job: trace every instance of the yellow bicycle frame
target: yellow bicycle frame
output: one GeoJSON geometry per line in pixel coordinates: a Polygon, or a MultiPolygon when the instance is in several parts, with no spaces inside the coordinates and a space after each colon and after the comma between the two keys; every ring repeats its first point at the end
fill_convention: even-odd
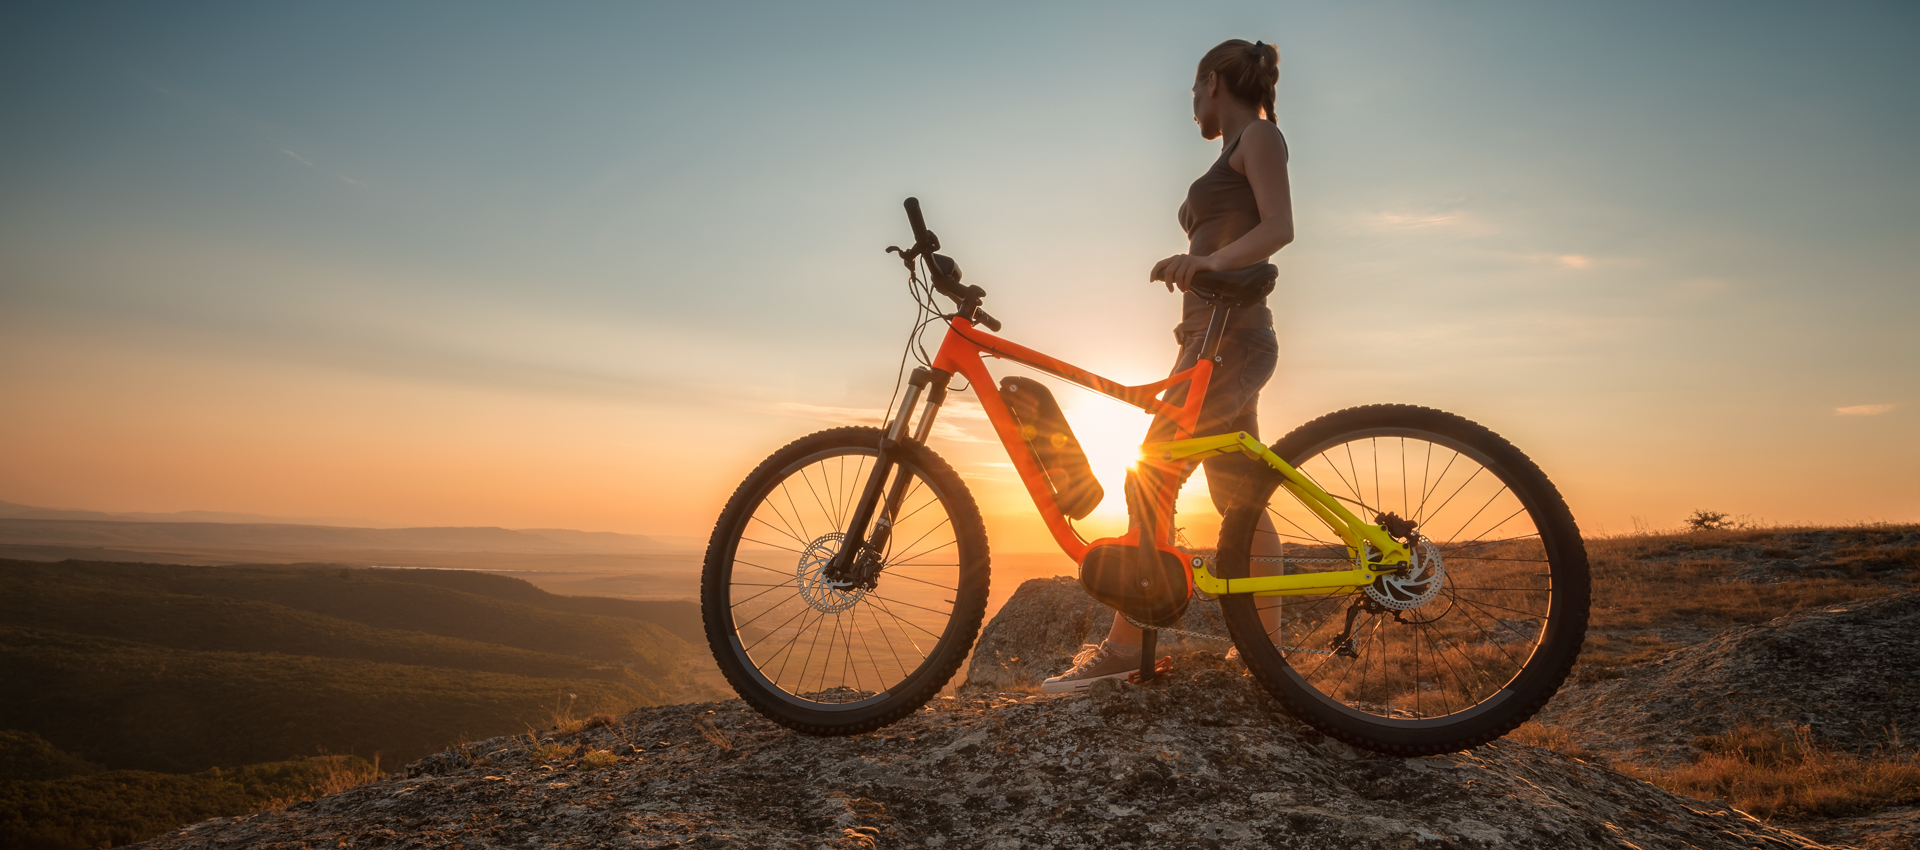
{"type": "MultiPolygon", "coordinates": [[[[1149,385],[1125,386],[980,330],[968,318],[954,317],[932,367],[943,372],[964,374],[976,389],[982,405],[1048,527],[1063,550],[1078,563],[1090,548],[1070,527],[1056,504],[1045,475],[1029,453],[1011,449],[1021,442],[1018,429],[981,358],[1007,358],[1174,420],[1177,433],[1191,434],[1211,375],[1212,362],[1202,360],[1189,370],[1149,385]],[[1177,408],[1155,397],[1161,389],[1187,379],[1193,383],[1185,404],[1177,408]]],[[[1377,526],[1362,521],[1316,484],[1245,432],[1146,444],[1141,447],[1141,461],[1151,464],[1167,464],[1238,452],[1268,465],[1283,477],[1282,486],[1343,540],[1355,568],[1340,571],[1228,579],[1212,576],[1203,559],[1163,545],[1186,559],[1192,570],[1195,588],[1212,595],[1249,594],[1257,596],[1353,594],[1380,576],[1400,570],[1411,560],[1406,546],[1377,526]]],[[[1169,527],[1173,493],[1158,493],[1153,500],[1159,528],[1169,527]]],[[[894,427],[903,434],[911,399],[894,427]]],[[[1135,529],[1118,541],[1136,542],[1135,529]]]]}
{"type": "Polygon", "coordinates": [[[1204,559],[1192,558],[1195,587],[1211,595],[1250,594],[1255,596],[1334,595],[1353,593],[1373,582],[1378,576],[1400,570],[1410,561],[1406,546],[1375,525],[1363,522],[1324,490],[1246,432],[1147,444],[1141,450],[1143,459],[1172,462],[1239,453],[1264,463],[1284,477],[1280,485],[1344,540],[1350,558],[1359,563],[1363,552],[1369,553],[1368,563],[1343,571],[1227,579],[1215,577],[1207,570],[1204,559]]]}

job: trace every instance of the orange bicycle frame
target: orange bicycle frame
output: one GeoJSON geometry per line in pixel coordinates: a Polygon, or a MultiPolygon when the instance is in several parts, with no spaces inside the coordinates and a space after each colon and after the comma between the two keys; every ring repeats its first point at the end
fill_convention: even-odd
{"type": "MultiPolygon", "coordinates": [[[[1160,381],[1134,386],[1123,385],[1045,354],[995,336],[963,316],[950,319],[949,329],[931,365],[938,371],[965,376],[976,391],[979,400],[1029,494],[1058,545],[1078,563],[1093,545],[1079,537],[1058,505],[1044,470],[1040,468],[1032,453],[1014,450],[1023,443],[1020,429],[983,360],[989,357],[1011,360],[1170,419],[1177,431],[1175,439],[1190,439],[1195,428],[1214,364],[1204,357],[1196,365],[1160,381]],[[1191,382],[1183,405],[1175,406],[1157,397],[1166,389],[1185,382],[1191,382]]],[[[1159,492],[1141,494],[1151,499],[1154,528],[1169,529],[1176,492],[1164,485],[1159,492]]],[[[1138,523],[1131,523],[1127,535],[1116,542],[1138,543],[1138,523]]],[[[1154,476],[1160,482],[1178,482],[1177,474],[1154,476]]],[[[1157,465],[1171,473],[1173,467],[1144,459],[1142,465],[1157,465]]]]}

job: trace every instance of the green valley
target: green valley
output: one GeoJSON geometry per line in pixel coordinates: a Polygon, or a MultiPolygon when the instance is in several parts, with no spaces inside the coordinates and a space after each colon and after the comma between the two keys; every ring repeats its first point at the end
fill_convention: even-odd
{"type": "Polygon", "coordinates": [[[0,560],[0,727],[6,737],[0,769],[0,832],[39,838],[0,846],[60,847],[120,843],[193,819],[252,810],[277,799],[299,799],[313,775],[337,775],[341,757],[403,763],[456,742],[545,728],[562,719],[717,695],[690,675],[701,662],[698,609],[693,602],[556,596],[510,577],[452,570],[361,569],[329,565],[192,566],[72,561],[54,563],[0,560]],[[280,779],[236,783],[235,771],[280,779]],[[98,812],[106,820],[68,817],[79,810],[98,812]]]}

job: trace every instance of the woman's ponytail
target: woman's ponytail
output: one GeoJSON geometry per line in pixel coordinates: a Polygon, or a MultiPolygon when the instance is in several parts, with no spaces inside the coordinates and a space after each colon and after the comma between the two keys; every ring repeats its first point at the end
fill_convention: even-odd
{"type": "Polygon", "coordinates": [[[1231,39],[1216,46],[1202,58],[1195,79],[1202,80],[1210,73],[1216,73],[1235,98],[1265,111],[1266,119],[1277,124],[1275,105],[1278,77],[1279,55],[1276,46],[1260,42],[1249,43],[1240,39],[1231,39]]]}

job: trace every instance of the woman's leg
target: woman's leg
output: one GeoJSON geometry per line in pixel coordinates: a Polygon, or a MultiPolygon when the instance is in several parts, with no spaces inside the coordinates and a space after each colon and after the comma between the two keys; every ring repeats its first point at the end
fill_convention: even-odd
{"type": "MultiPolygon", "coordinates": [[[[1216,367],[1196,426],[1195,437],[1244,431],[1258,439],[1257,405],[1260,392],[1277,366],[1277,340],[1271,328],[1230,329],[1217,352],[1221,359],[1216,367]]],[[[1218,511],[1224,514],[1241,492],[1247,492],[1248,478],[1258,474],[1259,464],[1245,456],[1227,455],[1206,460],[1210,494],[1218,511]]],[[[1279,539],[1268,517],[1262,516],[1251,555],[1271,557],[1280,555],[1279,539]]],[[[1116,614],[1106,640],[1126,646],[1139,646],[1142,631],[1116,614]]],[[[1172,373],[1183,371],[1198,361],[1198,339],[1183,347],[1172,373]]],[[[1172,422],[1157,417],[1149,431],[1148,441],[1173,439],[1172,422]]],[[[1260,614],[1270,633],[1278,627],[1278,603],[1260,614]]],[[[1187,389],[1184,385],[1170,389],[1166,394],[1167,402],[1180,405],[1185,399],[1187,389]]],[[[1278,573],[1278,562],[1255,562],[1253,575],[1278,573]]],[[[1193,466],[1187,465],[1174,485],[1176,489],[1185,483],[1193,466]]]]}

